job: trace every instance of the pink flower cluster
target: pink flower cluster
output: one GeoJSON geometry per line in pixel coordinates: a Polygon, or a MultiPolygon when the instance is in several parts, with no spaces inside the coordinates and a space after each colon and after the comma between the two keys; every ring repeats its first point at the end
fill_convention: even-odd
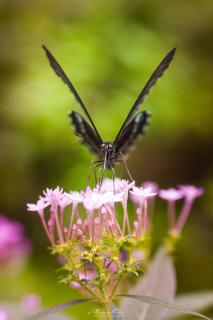
{"type": "Polygon", "coordinates": [[[114,182],[110,179],[105,179],[101,187],[98,186],[92,190],[89,186],[84,192],[73,191],[69,193],[65,192],[58,187],[55,190],[47,189],[39,199],[36,204],[28,204],[28,211],[37,211],[47,235],[52,245],[59,243],[64,243],[70,240],[85,240],[89,239],[95,242],[99,241],[104,233],[114,236],[121,236],[127,233],[132,234],[137,237],[144,235],[147,230],[148,222],[149,209],[147,200],[154,197],[157,193],[153,191],[151,187],[135,187],[134,182],[130,182],[126,180],[115,179],[114,182]],[[127,208],[129,196],[132,201],[136,204],[136,212],[135,219],[132,227],[130,224],[127,208]],[[123,210],[123,216],[122,223],[118,223],[116,207],[119,203],[123,210]],[[83,207],[86,214],[81,214],[82,208],[83,207]]]}
{"type": "MultiPolygon", "coordinates": [[[[131,234],[135,237],[143,237],[149,229],[150,221],[150,213],[154,199],[158,192],[158,186],[154,183],[146,183],[141,187],[136,187],[134,182],[130,182],[126,180],[118,179],[113,180],[109,179],[105,179],[100,189],[100,185],[92,189],[88,186],[85,191],[77,192],[78,191],[64,192],[62,188],[51,189],[47,189],[39,199],[36,204],[28,204],[28,211],[37,211],[47,235],[52,245],[59,243],[63,244],[69,241],[78,240],[91,240],[97,243],[102,237],[104,233],[113,236],[123,236],[127,234],[131,234]],[[130,224],[127,207],[129,198],[135,205],[135,216],[133,224],[130,224]],[[119,203],[123,210],[123,218],[121,223],[118,222],[116,207],[119,203]],[[84,213],[81,212],[83,207],[84,213]]],[[[159,196],[168,201],[168,209],[169,225],[170,229],[178,233],[182,230],[184,224],[188,216],[193,202],[195,198],[203,194],[203,189],[192,186],[181,186],[177,189],[159,190],[159,196]],[[176,223],[174,208],[176,200],[185,198],[183,209],[176,223]]]]}
{"type": "Polygon", "coordinates": [[[11,266],[19,262],[29,253],[30,247],[30,242],[27,238],[24,233],[23,226],[19,222],[12,220],[8,218],[3,215],[0,215],[0,267],[11,266]]]}

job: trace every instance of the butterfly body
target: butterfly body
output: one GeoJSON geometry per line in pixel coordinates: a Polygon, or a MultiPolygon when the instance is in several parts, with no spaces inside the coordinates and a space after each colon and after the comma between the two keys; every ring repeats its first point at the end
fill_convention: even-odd
{"type": "Polygon", "coordinates": [[[127,153],[137,137],[141,134],[144,134],[145,129],[148,124],[149,113],[145,111],[138,113],[128,125],[124,129],[118,137],[113,141],[104,141],[98,138],[93,129],[84,119],[79,113],[73,111],[68,115],[71,119],[73,127],[74,125],[76,135],[82,139],[82,143],[86,145],[90,151],[94,153],[98,158],[98,159],[103,161],[105,167],[109,169],[113,168],[119,160],[120,156],[127,153]]]}
{"type": "Polygon", "coordinates": [[[146,96],[159,78],[163,75],[165,71],[169,66],[174,56],[176,49],[174,48],[168,53],[157,67],[140,93],[127,116],[117,135],[113,141],[103,141],[88,111],[73,85],[59,64],[48,49],[44,45],[43,48],[46,54],[50,64],[54,71],[68,87],[74,96],[89,120],[89,124],[77,111],[72,111],[69,115],[75,130],[76,135],[80,137],[83,144],[85,144],[89,150],[97,156],[99,160],[95,161],[98,166],[102,164],[103,169],[107,168],[112,170],[114,175],[114,167],[116,163],[123,161],[130,177],[131,177],[125,161],[124,154],[125,156],[134,143],[138,136],[144,134],[150,115],[147,111],[143,111],[136,114],[137,110],[144,100],[146,96]]]}
{"type": "Polygon", "coordinates": [[[108,169],[112,169],[110,168],[114,167],[115,162],[114,164],[113,160],[115,159],[115,149],[113,144],[110,140],[109,142],[105,141],[107,142],[103,142],[101,146],[102,151],[102,155],[105,161],[105,164],[108,169]]]}

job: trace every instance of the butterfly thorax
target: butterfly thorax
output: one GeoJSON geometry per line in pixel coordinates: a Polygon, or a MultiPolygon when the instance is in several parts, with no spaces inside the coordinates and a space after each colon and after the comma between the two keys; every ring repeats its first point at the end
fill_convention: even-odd
{"type": "Polygon", "coordinates": [[[103,159],[106,167],[110,169],[111,168],[113,167],[113,159],[115,156],[115,150],[113,142],[109,141],[107,142],[103,142],[101,146],[101,150],[103,155],[103,159]]]}

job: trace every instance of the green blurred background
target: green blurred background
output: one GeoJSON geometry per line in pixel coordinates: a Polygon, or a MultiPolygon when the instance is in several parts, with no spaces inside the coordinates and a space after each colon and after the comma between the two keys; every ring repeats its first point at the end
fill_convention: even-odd
{"type": "MultiPolygon", "coordinates": [[[[71,129],[67,115],[70,110],[80,111],[79,107],[65,85],[53,73],[41,48],[41,44],[45,44],[54,54],[67,72],[87,107],[104,139],[113,139],[126,115],[149,76],[167,52],[176,45],[178,49],[175,59],[165,76],[160,80],[141,108],[150,111],[152,115],[151,124],[145,138],[140,140],[128,160],[130,170],[138,184],[146,180],[154,180],[162,187],[174,186],[180,183],[191,183],[205,187],[205,197],[197,200],[178,247],[176,261],[179,292],[213,288],[212,228],[213,184],[213,48],[213,0],[163,1],[118,0],[114,1],[62,0],[33,0],[29,1],[19,0],[8,1],[0,0],[0,37],[1,41],[0,60],[0,177],[1,181],[0,204],[0,211],[11,217],[22,221],[33,244],[33,250],[28,267],[18,278],[1,281],[0,294],[1,299],[16,299],[23,294],[33,291],[39,293],[46,305],[62,302],[77,295],[74,291],[56,283],[57,275],[54,271],[57,265],[46,249],[48,244],[37,216],[26,212],[26,202],[34,202],[45,187],[61,186],[67,190],[84,188],[87,180],[89,163],[93,158],[85,147],[81,145],[71,129]]],[[[166,221],[165,204],[157,204],[155,220],[157,239],[164,229],[166,221]]],[[[75,306],[72,313],[80,318],[86,317],[88,308],[75,306]]]]}

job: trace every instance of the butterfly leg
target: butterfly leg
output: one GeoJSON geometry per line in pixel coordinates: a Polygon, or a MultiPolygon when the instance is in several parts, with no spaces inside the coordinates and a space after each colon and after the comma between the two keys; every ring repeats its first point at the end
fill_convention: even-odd
{"type": "Polygon", "coordinates": [[[130,172],[125,159],[122,153],[120,151],[119,154],[120,155],[122,159],[122,163],[123,162],[125,167],[130,179],[131,179],[132,182],[133,180],[133,179],[130,172]]]}
{"type": "Polygon", "coordinates": [[[98,172],[99,180],[99,190],[100,192],[103,182],[105,169],[103,165],[101,168],[100,167],[98,172]]]}
{"type": "Polygon", "coordinates": [[[103,167],[99,169],[99,173],[102,168],[102,170],[100,179],[99,188],[100,191],[103,183],[104,173],[106,169],[107,159],[107,151],[105,154],[103,163],[103,167]]]}
{"type": "Polygon", "coordinates": [[[113,167],[109,168],[112,170],[113,176],[112,174],[113,184],[113,190],[115,195],[115,171],[113,167]]]}
{"type": "Polygon", "coordinates": [[[98,164],[102,164],[104,162],[101,160],[92,160],[90,164],[89,171],[88,175],[87,184],[89,184],[91,176],[92,168],[94,171],[95,182],[97,185],[97,178],[95,169],[98,164]]]}

